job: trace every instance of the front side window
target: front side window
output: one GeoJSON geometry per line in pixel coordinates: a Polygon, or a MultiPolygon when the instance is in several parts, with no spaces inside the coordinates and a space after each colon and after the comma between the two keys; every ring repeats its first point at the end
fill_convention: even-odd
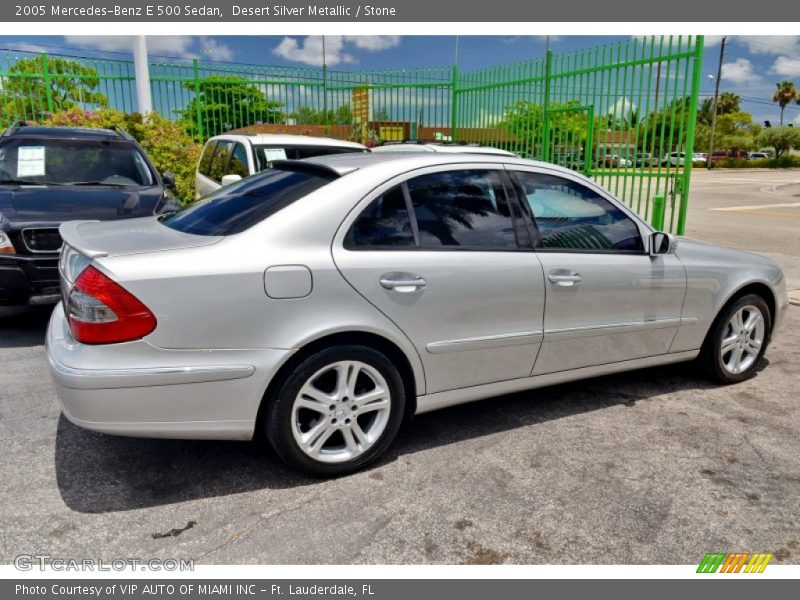
{"type": "Polygon", "coordinates": [[[226,141],[218,141],[216,147],[211,163],[209,175],[213,180],[220,181],[225,174],[225,170],[229,153],[234,142],[226,141]]]}
{"type": "Polygon", "coordinates": [[[639,230],[635,222],[617,207],[590,188],[571,180],[548,174],[518,171],[512,174],[519,196],[528,203],[538,229],[539,239],[537,249],[542,250],[626,252],[642,252],[644,248],[639,230]]]}
{"type": "Polygon", "coordinates": [[[212,140],[207,143],[203,150],[199,163],[198,169],[201,174],[209,176],[210,172],[212,159],[217,141],[212,140]]]}
{"type": "Polygon", "coordinates": [[[427,174],[408,180],[407,185],[419,234],[419,245],[423,248],[451,247],[481,249],[518,249],[513,220],[502,182],[498,173],[491,170],[460,170],[427,174]]]}
{"type": "Polygon", "coordinates": [[[70,185],[145,186],[154,185],[156,179],[136,144],[126,141],[86,139],[34,138],[15,137],[0,143],[0,182],[19,182],[37,184],[70,185]]]}

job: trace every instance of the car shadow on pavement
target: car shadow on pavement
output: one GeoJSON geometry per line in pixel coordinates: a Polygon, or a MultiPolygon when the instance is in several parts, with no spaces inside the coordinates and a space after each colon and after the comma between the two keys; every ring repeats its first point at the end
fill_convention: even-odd
{"type": "Polygon", "coordinates": [[[0,307],[0,348],[17,348],[37,346],[44,344],[47,326],[53,307],[43,307],[29,308],[25,307],[17,308],[0,307]]]}
{"type": "MultiPolygon", "coordinates": [[[[280,489],[319,484],[321,480],[305,476],[285,466],[266,443],[125,438],[87,431],[72,424],[62,414],[58,424],[55,448],[55,467],[57,482],[63,500],[70,509],[84,513],[100,513],[132,510],[264,489],[280,489]]],[[[664,395],[688,389],[701,390],[714,385],[697,375],[692,365],[678,364],[581,381],[503,396],[458,406],[416,417],[410,427],[404,428],[387,454],[376,466],[387,466],[401,456],[466,440],[620,405],[631,407],[644,402],[657,401],[664,395]]],[[[768,365],[763,359],[759,371],[768,365]]]]}

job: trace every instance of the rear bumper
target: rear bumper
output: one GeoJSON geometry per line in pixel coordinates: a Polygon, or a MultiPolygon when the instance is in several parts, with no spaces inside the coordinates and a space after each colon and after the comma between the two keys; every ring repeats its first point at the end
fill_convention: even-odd
{"type": "Polygon", "coordinates": [[[46,352],[64,415],[77,426],[106,433],[142,437],[246,440],[253,437],[259,405],[271,377],[291,352],[286,350],[166,350],[154,347],[143,340],[121,344],[94,346],[77,343],[70,334],[61,304],[53,311],[46,337],[46,352]]]}
{"type": "Polygon", "coordinates": [[[31,304],[55,304],[59,299],[58,254],[49,254],[42,256],[29,256],[13,255],[0,255],[0,306],[17,306],[31,304]]]}

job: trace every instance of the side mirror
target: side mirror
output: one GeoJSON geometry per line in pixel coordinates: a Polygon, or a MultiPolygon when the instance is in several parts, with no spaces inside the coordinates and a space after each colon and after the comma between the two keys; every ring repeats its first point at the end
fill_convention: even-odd
{"type": "Polygon", "coordinates": [[[237,174],[227,174],[222,177],[221,181],[221,185],[226,186],[239,181],[243,178],[237,174]]]}
{"type": "Polygon", "coordinates": [[[162,175],[162,180],[165,187],[171,189],[175,187],[176,183],[175,177],[173,173],[166,170],[162,175]]]}
{"type": "Polygon", "coordinates": [[[649,241],[649,252],[650,256],[662,255],[663,254],[674,254],[677,248],[677,238],[672,234],[661,232],[655,232],[651,234],[649,241]]]}

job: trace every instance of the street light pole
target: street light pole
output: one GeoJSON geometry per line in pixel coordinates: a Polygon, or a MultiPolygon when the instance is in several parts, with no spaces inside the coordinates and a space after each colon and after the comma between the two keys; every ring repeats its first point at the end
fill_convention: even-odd
{"type": "Polygon", "coordinates": [[[149,72],[149,65],[146,35],[138,35],[134,37],[134,47],[133,49],[134,61],[135,85],[137,94],[139,113],[145,116],[152,112],[153,108],[149,72]]]}
{"type": "Polygon", "coordinates": [[[720,53],[717,73],[715,85],[715,91],[712,109],[712,118],[709,148],[707,158],[706,167],[711,169],[713,150],[714,152],[714,143],[717,114],[717,109],[721,78],[721,73],[727,36],[723,36],[720,45],[720,53]]]}

